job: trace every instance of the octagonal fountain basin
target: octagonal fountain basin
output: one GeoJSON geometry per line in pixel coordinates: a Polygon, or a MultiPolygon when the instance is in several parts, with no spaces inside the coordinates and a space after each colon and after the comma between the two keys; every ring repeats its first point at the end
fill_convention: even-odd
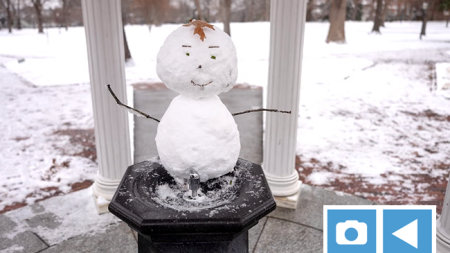
{"type": "Polygon", "coordinates": [[[143,247],[150,252],[158,252],[162,249],[166,252],[172,252],[170,247],[183,247],[182,252],[191,252],[187,249],[192,248],[193,252],[206,245],[214,247],[208,249],[217,252],[227,252],[236,247],[241,247],[237,252],[248,252],[243,250],[248,246],[247,230],[257,224],[260,219],[274,210],[276,206],[261,166],[242,159],[238,160],[233,171],[218,178],[212,179],[200,184],[197,196],[193,198],[187,184],[177,184],[160,163],[158,158],[154,158],[131,166],[127,170],[109,206],[110,212],[117,216],[139,233],[139,248],[143,247]]]}

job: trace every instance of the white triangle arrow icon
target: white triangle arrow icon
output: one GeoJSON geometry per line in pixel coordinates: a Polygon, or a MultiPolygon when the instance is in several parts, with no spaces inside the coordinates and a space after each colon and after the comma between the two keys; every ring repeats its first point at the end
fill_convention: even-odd
{"type": "Polygon", "coordinates": [[[392,234],[407,243],[416,248],[418,248],[418,221],[417,219],[412,222],[406,225],[395,232],[392,234]]]}

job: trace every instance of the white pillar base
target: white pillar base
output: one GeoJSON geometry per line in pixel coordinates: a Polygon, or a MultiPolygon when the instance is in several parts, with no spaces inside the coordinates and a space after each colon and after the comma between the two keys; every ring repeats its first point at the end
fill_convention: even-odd
{"type": "Polygon", "coordinates": [[[287,196],[274,196],[275,201],[277,205],[277,207],[280,207],[292,209],[297,209],[298,203],[299,203],[299,199],[301,192],[301,188],[302,182],[300,181],[298,181],[300,186],[298,191],[291,195],[287,196]]]}
{"type": "Polygon", "coordinates": [[[440,217],[436,222],[436,252],[439,253],[450,253],[450,235],[444,231],[440,222],[440,217]]]}
{"type": "Polygon", "coordinates": [[[93,185],[93,191],[95,196],[100,197],[100,196],[106,199],[107,200],[111,200],[117,188],[121,181],[121,179],[110,179],[103,177],[99,174],[97,174],[95,181],[93,185]]]}
{"type": "Polygon", "coordinates": [[[108,206],[121,180],[117,180],[109,179],[103,177],[99,174],[97,174],[94,184],[92,186],[92,192],[94,197],[94,201],[98,212],[99,214],[109,212],[108,210],[108,206]]]}
{"type": "Polygon", "coordinates": [[[100,214],[107,213],[109,212],[108,208],[110,201],[111,200],[106,200],[106,199],[100,196],[96,196],[93,189],[93,194],[94,202],[96,209],[99,215],[100,214]]]}
{"type": "Polygon", "coordinates": [[[301,185],[301,181],[299,181],[299,179],[297,171],[293,170],[291,175],[284,177],[275,176],[269,172],[265,171],[266,178],[270,186],[271,191],[274,196],[289,196],[299,192],[301,185]]]}

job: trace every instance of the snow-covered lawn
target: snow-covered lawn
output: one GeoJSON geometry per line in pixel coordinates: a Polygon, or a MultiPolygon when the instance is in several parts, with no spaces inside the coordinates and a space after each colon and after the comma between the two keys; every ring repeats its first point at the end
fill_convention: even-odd
{"type": "Polygon", "coordinates": [[[28,85],[4,68],[0,66],[0,98],[1,102],[0,113],[1,117],[0,126],[1,131],[0,140],[0,212],[6,207],[15,204],[16,206],[23,202],[30,204],[36,200],[57,194],[70,192],[75,187],[74,183],[93,180],[97,169],[96,165],[90,158],[86,148],[90,145],[82,145],[86,143],[93,143],[93,123],[90,96],[90,89],[88,85],[80,85],[49,87],[35,87],[28,85]],[[84,151],[87,155],[83,156],[84,151]]]}
{"type": "MultiPolygon", "coordinates": [[[[381,35],[369,34],[372,22],[346,22],[347,45],[325,44],[328,23],[307,23],[306,27],[297,151],[298,157],[297,166],[302,179],[308,183],[354,194],[385,203],[427,203],[438,204],[444,194],[450,163],[450,101],[436,92],[435,63],[450,62],[450,30],[445,28],[445,22],[428,22],[427,36],[419,40],[420,22],[387,23],[381,35]]],[[[47,29],[45,35],[38,35],[35,30],[15,31],[12,35],[0,30],[0,81],[2,106],[0,110],[1,115],[0,156],[0,211],[6,206],[18,202],[30,203],[55,191],[69,192],[73,183],[93,179],[97,165],[82,155],[87,147],[85,137],[91,135],[93,127],[84,28],[70,28],[68,32],[57,29],[47,29]]],[[[267,78],[270,32],[268,23],[233,23],[231,28],[238,55],[239,65],[238,82],[267,87],[267,78]]],[[[133,59],[126,67],[127,83],[159,81],[155,71],[157,53],[166,36],[179,25],[165,25],[149,29],[145,26],[127,26],[126,31],[133,59]]]]}

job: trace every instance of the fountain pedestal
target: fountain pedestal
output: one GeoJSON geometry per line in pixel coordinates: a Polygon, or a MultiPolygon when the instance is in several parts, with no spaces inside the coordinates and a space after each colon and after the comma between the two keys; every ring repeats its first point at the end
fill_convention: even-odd
{"type": "Polygon", "coordinates": [[[259,220],[275,209],[276,205],[265,177],[261,166],[239,158],[233,172],[223,176],[218,179],[213,179],[201,184],[199,200],[189,200],[181,187],[179,192],[177,185],[173,179],[156,159],[152,159],[130,166],[127,170],[109,206],[109,211],[124,221],[139,234],[138,241],[138,252],[248,252],[248,230],[257,224],[259,220]]]}

